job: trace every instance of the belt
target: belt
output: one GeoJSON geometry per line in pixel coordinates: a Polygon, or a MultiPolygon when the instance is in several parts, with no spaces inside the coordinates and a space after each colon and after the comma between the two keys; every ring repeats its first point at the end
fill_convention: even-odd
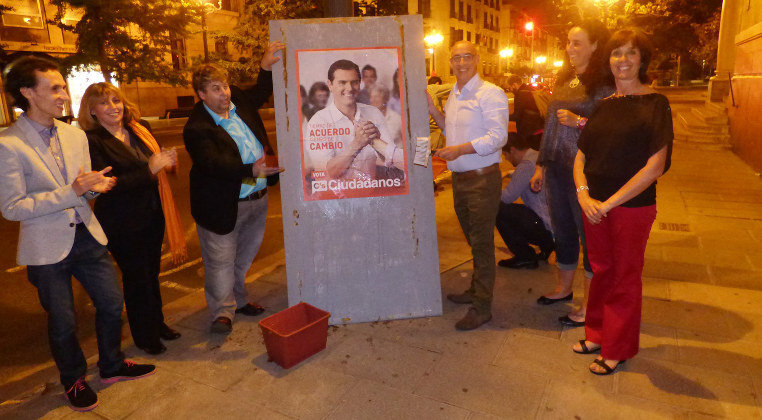
{"type": "Polygon", "coordinates": [[[262,189],[254,192],[248,196],[243,198],[239,198],[238,200],[239,202],[248,201],[252,201],[257,200],[265,196],[267,192],[267,191],[266,187],[262,189]]]}
{"type": "Polygon", "coordinates": [[[460,172],[453,172],[453,177],[465,180],[470,179],[488,174],[496,171],[499,172],[499,165],[500,164],[496,163],[489,166],[481,168],[468,171],[460,172]]]}

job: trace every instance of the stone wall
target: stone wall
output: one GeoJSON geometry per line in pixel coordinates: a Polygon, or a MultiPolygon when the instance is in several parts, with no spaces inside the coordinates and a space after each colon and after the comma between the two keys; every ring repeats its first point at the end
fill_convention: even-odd
{"type": "Polygon", "coordinates": [[[727,101],[731,130],[731,143],[735,152],[757,171],[762,171],[762,140],[759,135],[762,131],[762,121],[759,117],[759,112],[762,108],[762,21],[740,32],[736,37],[736,47],[735,68],[732,85],[733,97],[728,97],[727,101]]]}

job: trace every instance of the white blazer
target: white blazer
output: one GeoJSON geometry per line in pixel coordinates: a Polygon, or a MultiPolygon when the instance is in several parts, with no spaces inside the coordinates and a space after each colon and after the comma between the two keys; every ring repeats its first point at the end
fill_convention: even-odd
{"type": "Polygon", "coordinates": [[[85,196],[78,197],[73,190],[72,184],[82,166],[85,172],[92,170],[87,139],[84,131],[59,121],[55,121],[65,163],[67,184],[52,155],[39,134],[29,122],[22,118],[0,134],[0,210],[6,219],[21,222],[18,242],[17,263],[21,265],[44,265],[60,262],[68,255],[73,245],[75,233],[75,209],[94,238],[104,246],[108,241],[99,223],[93,214],[85,196]]]}

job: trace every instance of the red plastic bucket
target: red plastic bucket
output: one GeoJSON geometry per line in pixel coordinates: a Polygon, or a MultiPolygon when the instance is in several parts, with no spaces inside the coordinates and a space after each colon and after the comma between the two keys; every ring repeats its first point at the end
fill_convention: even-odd
{"type": "Polygon", "coordinates": [[[303,302],[295,305],[261,320],[259,324],[262,332],[270,361],[274,361],[286,370],[312,355],[326,348],[328,321],[330,313],[303,302]]]}

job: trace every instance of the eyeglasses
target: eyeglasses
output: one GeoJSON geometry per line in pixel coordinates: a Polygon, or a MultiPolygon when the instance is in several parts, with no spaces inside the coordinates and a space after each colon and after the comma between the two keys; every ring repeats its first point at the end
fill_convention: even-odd
{"type": "Polygon", "coordinates": [[[472,62],[474,58],[474,55],[470,54],[466,54],[462,55],[456,55],[451,57],[450,60],[451,63],[458,63],[462,61],[465,62],[472,62]]]}

